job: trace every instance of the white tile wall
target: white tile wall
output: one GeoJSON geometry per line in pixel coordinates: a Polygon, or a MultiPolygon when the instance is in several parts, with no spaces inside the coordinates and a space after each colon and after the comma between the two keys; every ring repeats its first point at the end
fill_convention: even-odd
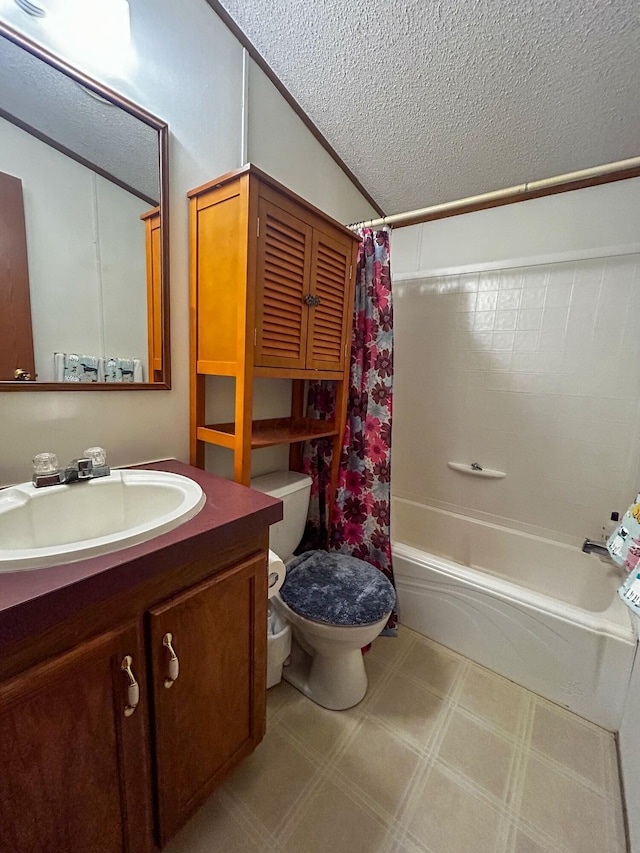
{"type": "Polygon", "coordinates": [[[394,284],[395,314],[394,493],[399,496],[578,543],[585,535],[598,536],[612,509],[623,511],[635,495],[640,447],[640,254],[399,281],[394,284]],[[507,478],[497,481],[476,479],[448,470],[447,461],[472,462],[506,471],[507,478]]]}

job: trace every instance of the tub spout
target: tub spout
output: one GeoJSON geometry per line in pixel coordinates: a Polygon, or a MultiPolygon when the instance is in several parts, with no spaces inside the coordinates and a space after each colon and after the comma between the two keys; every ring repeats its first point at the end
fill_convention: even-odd
{"type": "Polygon", "coordinates": [[[602,558],[606,558],[607,560],[611,560],[611,558],[606,545],[600,542],[597,542],[586,537],[582,546],[582,552],[589,554],[595,554],[602,558]]]}

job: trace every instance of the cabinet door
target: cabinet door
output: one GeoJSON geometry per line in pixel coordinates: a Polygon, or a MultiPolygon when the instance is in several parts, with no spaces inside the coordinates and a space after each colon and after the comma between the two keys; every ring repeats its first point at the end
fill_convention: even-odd
{"type": "Polygon", "coordinates": [[[143,699],[133,713],[125,716],[128,678],[120,665],[126,654],[131,656],[133,673],[140,678],[144,666],[138,634],[134,626],[100,637],[0,685],[0,852],[5,853],[51,853],[58,850],[67,853],[137,853],[151,849],[151,827],[150,792],[143,699]]]}
{"type": "Polygon", "coordinates": [[[0,256],[2,260],[0,271],[0,381],[15,381],[15,370],[23,370],[30,374],[31,381],[36,379],[32,325],[26,233],[22,183],[19,178],[0,172],[0,256]]]}
{"type": "Polygon", "coordinates": [[[149,636],[151,652],[157,795],[158,839],[163,846],[235,765],[254,749],[264,735],[266,688],[266,553],[223,572],[151,610],[149,614],[149,636]],[[178,660],[171,663],[172,649],[178,660]]]}
{"type": "Polygon", "coordinates": [[[256,342],[254,362],[258,366],[275,367],[304,368],[309,308],[303,299],[308,296],[311,259],[312,230],[310,226],[265,199],[260,198],[258,207],[259,227],[256,280],[256,342]]]}
{"type": "Polygon", "coordinates": [[[318,230],[314,230],[312,245],[311,280],[310,292],[316,304],[310,307],[306,365],[307,369],[343,370],[346,356],[346,348],[353,310],[353,306],[347,298],[350,293],[352,243],[346,244],[318,230]]]}

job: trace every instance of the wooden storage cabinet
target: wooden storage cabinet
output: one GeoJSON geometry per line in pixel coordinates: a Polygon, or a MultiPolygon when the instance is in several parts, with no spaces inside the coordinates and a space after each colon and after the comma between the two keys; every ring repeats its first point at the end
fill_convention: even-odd
{"type": "Polygon", "coordinates": [[[207,442],[230,448],[234,454],[234,476],[237,482],[250,483],[250,449],[277,444],[302,442],[308,438],[331,436],[338,448],[342,443],[349,369],[349,349],[358,236],[284,188],[255,167],[248,166],[189,193],[191,209],[191,462],[204,468],[204,446],[207,442]],[[253,420],[253,385],[255,377],[271,377],[294,380],[290,416],[266,421],[253,420]],[[232,423],[205,424],[205,398],[207,374],[235,377],[235,417],[232,423]],[[305,418],[303,383],[310,379],[331,379],[337,382],[337,414],[334,422],[321,422],[305,418]]]}
{"type": "Polygon", "coordinates": [[[265,733],[266,673],[266,551],[261,551],[144,610],[132,623],[81,642],[78,646],[0,683],[0,853],[122,853],[146,853],[164,845],[239,761],[256,747],[265,733]],[[130,678],[122,665],[127,655],[140,692],[137,708],[128,712],[130,678]],[[179,665],[178,676],[169,688],[165,686],[172,675],[169,650],[162,640],[170,633],[179,665]]]}
{"type": "Polygon", "coordinates": [[[148,375],[144,380],[148,382],[160,382],[164,379],[162,354],[163,348],[163,318],[162,295],[161,254],[161,233],[160,208],[156,207],[141,215],[141,219],[145,226],[147,296],[148,361],[148,375]]]}

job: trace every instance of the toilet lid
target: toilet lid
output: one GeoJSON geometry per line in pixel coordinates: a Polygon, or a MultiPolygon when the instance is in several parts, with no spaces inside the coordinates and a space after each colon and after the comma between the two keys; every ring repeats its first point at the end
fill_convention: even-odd
{"type": "Polygon", "coordinates": [[[281,598],[290,608],[303,617],[328,624],[357,626],[376,622],[390,613],[395,603],[395,591],[392,584],[381,571],[368,563],[345,554],[316,550],[303,553],[288,564],[286,578],[280,590],[281,598]]]}

